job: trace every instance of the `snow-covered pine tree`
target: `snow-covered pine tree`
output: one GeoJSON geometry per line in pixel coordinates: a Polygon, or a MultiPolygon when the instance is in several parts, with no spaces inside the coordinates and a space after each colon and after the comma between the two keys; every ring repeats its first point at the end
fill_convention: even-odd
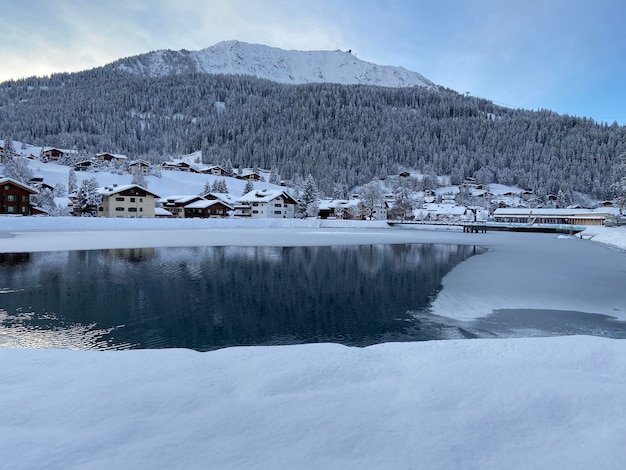
{"type": "Polygon", "coordinates": [[[102,198],[101,194],[98,193],[98,183],[95,177],[83,180],[78,190],[77,196],[78,198],[77,207],[75,208],[80,216],[87,217],[96,217],[97,215],[98,207],[101,202],[102,198]]]}
{"type": "Polygon", "coordinates": [[[142,172],[136,172],[135,174],[134,172],[131,182],[131,184],[135,184],[145,189],[149,188],[148,187],[148,183],[142,172]]]}
{"type": "Polygon", "coordinates": [[[211,188],[212,192],[221,193],[228,193],[228,190],[227,186],[226,181],[223,177],[222,179],[216,179],[213,184],[211,188]]]}
{"type": "Polygon", "coordinates": [[[301,217],[312,217],[317,216],[319,209],[319,192],[315,180],[311,174],[308,174],[304,182],[301,196],[298,203],[298,212],[301,217]]]}
{"type": "Polygon", "coordinates": [[[11,138],[8,138],[4,140],[4,142],[3,147],[1,152],[0,153],[0,164],[5,163],[6,163],[12,158],[14,154],[13,143],[11,138]]]}
{"type": "Polygon", "coordinates": [[[254,185],[252,181],[250,180],[248,180],[244,188],[242,196],[243,195],[247,194],[250,192],[254,190],[254,185]]]}
{"type": "Polygon", "coordinates": [[[210,193],[210,192],[214,192],[213,187],[209,181],[206,181],[202,190],[200,194],[200,196],[204,196],[210,193]]]}
{"type": "Polygon", "coordinates": [[[76,175],[74,170],[73,168],[69,170],[68,177],[68,186],[67,188],[68,194],[75,192],[78,188],[76,175]]]}

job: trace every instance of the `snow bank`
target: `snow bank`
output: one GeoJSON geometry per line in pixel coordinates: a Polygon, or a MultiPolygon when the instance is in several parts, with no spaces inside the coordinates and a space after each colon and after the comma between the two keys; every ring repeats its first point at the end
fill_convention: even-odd
{"type": "Polygon", "coordinates": [[[526,469],[530,468],[605,469],[624,468],[623,438],[626,434],[626,342],[588,337],[540,339],[458,341],[384,344],[361,349],[326,344],[294,346],[233,348],[206,353],[180,350],[105,352],[0,349],[0,388],[2,392],[0,453],[5,469],[45,468],[109,468],[264,469],[290,468],[307,469],[417,469],[526,469]]]}

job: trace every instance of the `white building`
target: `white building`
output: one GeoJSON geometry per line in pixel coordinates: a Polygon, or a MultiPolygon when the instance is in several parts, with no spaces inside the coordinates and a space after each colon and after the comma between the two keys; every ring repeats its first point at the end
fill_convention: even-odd
{"type": "Polygon", "coordinates": [[[294,218],[297,201],[283,190],[270,190],[264,189],[262,190],[253,190],[236,200],[239,203],[244,204],[249,207],[243,211],[242,215],[254,218],[294,218]]]}

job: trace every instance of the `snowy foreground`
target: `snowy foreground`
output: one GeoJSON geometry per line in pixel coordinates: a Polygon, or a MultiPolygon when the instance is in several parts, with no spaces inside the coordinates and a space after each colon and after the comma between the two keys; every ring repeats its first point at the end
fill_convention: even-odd
{"type": "MultiPolygon", "coordinates": [[[[104,469],[114,468],[269,469],[437,469],[609,469],[626,468],[626,454],[623,450],[626,422],[626,342],[595,337],[460,340],[383,344],[361,349],[329,344],[231,348],[204,353],[187,350],[148,350],[107,352],[0,348],[0,452],[3,468],[104,469]]],[[[421,230],[387,229],[382,224],[361,228],[307,221],[303,225],[278,228],[260,225],[242,230],[233,220],[217,228],[186,220],[165,228],[159,220],[128,226],[133,221],[17,218],[1,218],[0,223],[0,252],[146,246],[389,243],[418,242],[479,244],[492,249],[461,264],[448,275],[433,308],[436,314],[452,315],[461,320],[483,315],[486,309],[511,307],[548,308],[559,297],[565,308],[626,318],[626,252],[593,241],[626,247],[626,230],[598,228],[592,240],[552,235],[499,233],[477,234],[421,230]],[[457,311],[452,307],[462,294],[469,305],[457,311]]]]}

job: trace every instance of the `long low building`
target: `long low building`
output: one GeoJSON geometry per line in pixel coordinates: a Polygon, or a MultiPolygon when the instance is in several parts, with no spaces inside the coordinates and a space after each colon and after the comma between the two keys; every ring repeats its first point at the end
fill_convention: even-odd
{"type": "Polygon", "coordinates": [[[519,208],[499,208],[494,211],[493,218],[494,222],[522,224],[564,224],[590,226],[594,226],[603,225],[604,221],[611,216],[607,211],[597,211],[590,209],[573,209],[519,208]]]}

